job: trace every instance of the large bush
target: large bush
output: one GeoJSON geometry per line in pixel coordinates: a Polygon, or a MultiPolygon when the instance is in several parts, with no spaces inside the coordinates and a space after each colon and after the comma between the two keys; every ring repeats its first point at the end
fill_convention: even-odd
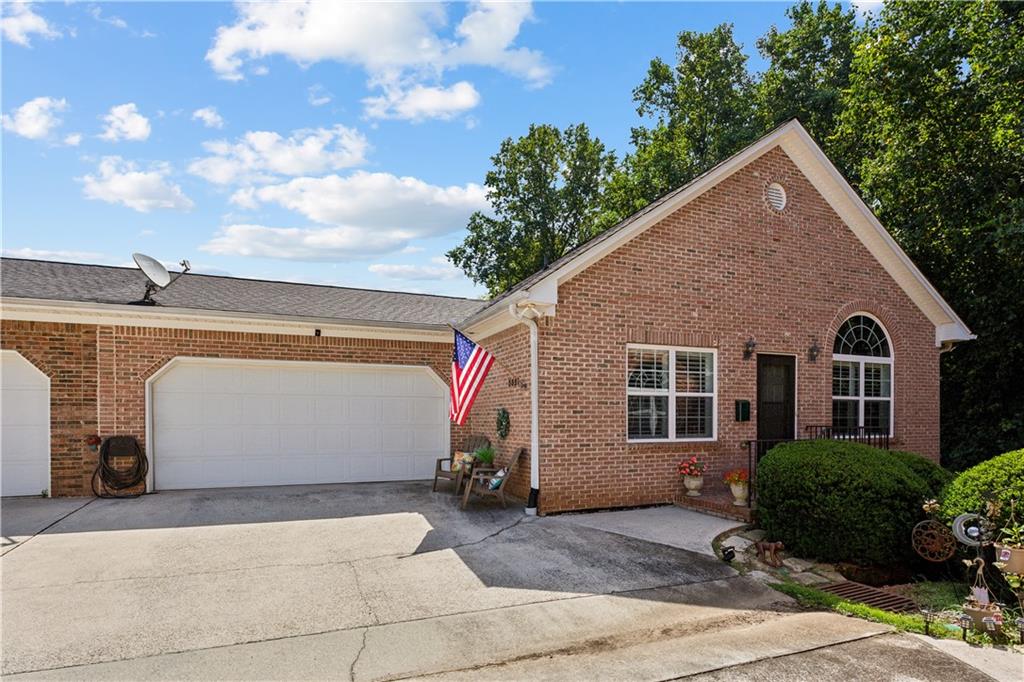
{"type": "Polygon", "coordinates": [[[888,455],[894,457],[902,462],[914,473],[926,483],[933,498],[939,498],[945,486],[954,478],[952,474],[931,460],[915,453],[894,450],[889,452],[881,451],[882,456],[888,455]]]}
{"type": "Polygon", "coordinates": [[[1021,521],[1024,510],[1024,448],[1003,454],[981,463],[960,473],[946,488],[940,513],[945,520],[950,521],[960,514],[968,512],[975,513],[982,512],[988,495],[1002,503],[1002,513],[998,521],[1003,523],[1010,514],[1010,500],[1017,500],[1018,508],[1017,518],[1021,521]]]}
{"type": "Polygon", "coordinates": [[[866,445],[832,440],[810,440],[781,444],[772,449],[757,466],[758,517],[769,538],[783,541],[788,550],[799,556],[816,558],[825,561],[847,561],[860,564],[890,565],[900,562],[910,555],[910,531],[923,515],[920,504],[930,495],[929,486],[905,464],[905,456],[893,456],[866,445]]]}

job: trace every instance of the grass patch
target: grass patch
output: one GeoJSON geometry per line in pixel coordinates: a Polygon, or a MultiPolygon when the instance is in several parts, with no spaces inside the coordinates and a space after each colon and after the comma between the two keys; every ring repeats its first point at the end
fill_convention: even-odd
{"type": "Polygon", "coordinates": [[[960,611],[969,588],[964,584],[948,581],[922,581],[909,586],[907,596],[926,608],[933,611],[960,611]]]}
{"type": "MultiPolygon", "coordinates": [[[[848,601],[838,596],[792,582],[769,584],[774,589],[796,599],[802,606],[830,610],[838,613],[892,626],[898,630],[925,634],[925,623],[921,616],[913,614],[898,614],[871,607],[863,604],[848,601]]],[[[959,630],[955,631],[947,630],[943,623],[936,622],[931,625],[929,635],[942,638],[958,637],[959,630]]]]}

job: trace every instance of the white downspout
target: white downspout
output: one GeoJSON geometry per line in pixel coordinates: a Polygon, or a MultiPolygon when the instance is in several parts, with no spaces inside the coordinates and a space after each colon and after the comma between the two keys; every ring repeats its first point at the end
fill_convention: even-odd
{"type": "Polygon", "coordinates": [[[514,302],[509,308],[511,314],[528,326],[530,337],[530,388],[531,410],[530,459],[530,491],[525,513],[529,515],[536,515],[539,495],[539,349],[539,330],[536,320],[541,314],[531,303],[521,310],[514,302]]]}

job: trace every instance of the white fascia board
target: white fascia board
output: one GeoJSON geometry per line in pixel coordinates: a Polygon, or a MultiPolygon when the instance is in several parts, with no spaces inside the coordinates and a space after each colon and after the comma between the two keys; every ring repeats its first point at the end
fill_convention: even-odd
{"type": "Polygon", "coordinates": [[[295,316],[263,316],[252,314],[197,310],[193,309],[93,303],[2,297],[0,301],[0,318],[11,320],[114,326],[122,326],[281,334],[313,337],[315,329],[320,329],[322,336],[333,337],[451,343],[450,331],[442,325],[390,324],[295,316]]]}
{"type": "Polygon", "coordinates": [[[940,345],[940,327],[943,341],[965,341],[977,338],[880,223],[873,213],[804,129],[795,125],[781,142],[781,147],[875,258],[925,315],[936,326],[936,345],[940,345]]]}

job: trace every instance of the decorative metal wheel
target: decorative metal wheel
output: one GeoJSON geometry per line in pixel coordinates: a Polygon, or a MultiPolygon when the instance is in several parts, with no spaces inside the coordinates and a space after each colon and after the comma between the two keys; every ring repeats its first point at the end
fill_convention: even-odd
{"type": "Polygon", "coordinates": [[[924,559],[934,562],[942,562],[948,560],[954,555],[956,547],[956,539],[948,527],[936,520],[928,520],[918,523],[912,530],[912,547],[924,559]]]}

